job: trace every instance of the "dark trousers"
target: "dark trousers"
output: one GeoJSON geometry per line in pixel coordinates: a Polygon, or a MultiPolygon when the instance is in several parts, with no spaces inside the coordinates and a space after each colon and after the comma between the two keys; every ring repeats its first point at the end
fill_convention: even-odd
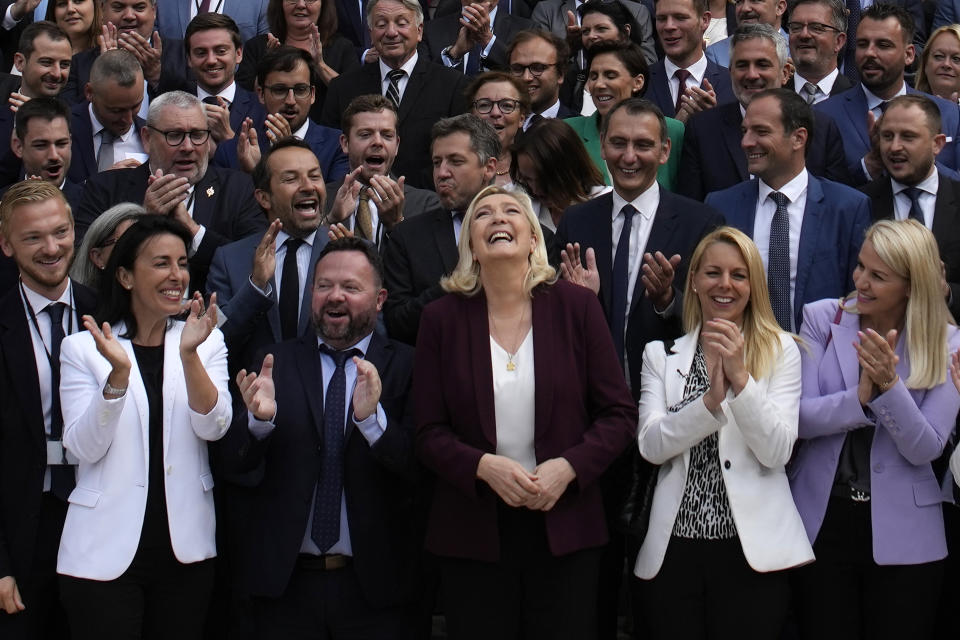
{"type": "Polygon", "coordinates": [[[726,638],[768,640],[777,640],[783,626],[790,598],[789,584],[786,572],[758,573],[751,568],[744,557],[739,539],[721,540],[695,540],[671,537],[660,572],[651,581],[636,580],[635,585],[640,592],[642,615],[638,623],[643,630],[643,638],[679,640],[722,639],[726,638]]]}
{"type": "Polygon", "coordinates": [[[67,611],[73,640],[201,640],[214,578],[214,559],[190,564],[180,564],[168,548],[155,551],[139,549],[128,570],[115,580],[97,581],[60,575],[60,586],[63,604],[67,611]]]}
{"type": "Polygon", "coordinates": [[[601,549],[588,549],[557,557],[551,555],[547,542],[543,513],[501,506],[499,510],[500,561],[495,563],[449,558],[441,559],[441,586],[443,609],[446,615],[448,639],[453,640],[591,640],[596,638],[596,593],[601,549]]]}
{"type": "Polygon", "coordinates": [[[259,640],[405,640],[411,638],[413,622],[410,609],[402,606],[379,608],[372,606],[364,596],[353,565],[333,570],[318,570],[298,561],[286,591],[280,598],[253,597],[251,603],[256,629],[255,637],[259,640]]]}
{"type": "Polygon", "coordinates": [[[856,502],[841,498],[831,498],[814,547],[816,561],[796,571],[799,621],[803,638],[850,640],[863,639],[920,639],[932,637],[943,578],[944,562],[940,561],[915,565],[877,565],[873,560],[871,511],[870,502],[856,502]]]}
{"type": "Polygon", "coordinates": [[[56,565],[60,539],[67,508],[67,503],[48,493],[43,493],[37,531],[37,539],[29,576],[18,576],[18,586],[25,609],[15,614],[10,615],[0,610],[0,637],[4,640],[65,640],[69,639],[66,616],[60,602],[56,565]]]}

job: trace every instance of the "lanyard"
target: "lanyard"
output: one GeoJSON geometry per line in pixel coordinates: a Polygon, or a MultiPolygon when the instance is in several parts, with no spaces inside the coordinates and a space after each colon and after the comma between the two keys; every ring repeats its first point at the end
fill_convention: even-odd
{"type": "MultiPolygon", "coordinates": [[[[42,344],[49,363],[53,367],[53,360],[51,351],[47,346],[43,338],[39,325],[36,314],[27,296],[21,279],[19,283],[21,294],[33,326],[42,344]]],[[[73,332],[74,302],[72,285],[70,288],[70,305],[67,311],[69,316],[68,325],[68,329],[65,335],[71,335],[73,332]]]]}

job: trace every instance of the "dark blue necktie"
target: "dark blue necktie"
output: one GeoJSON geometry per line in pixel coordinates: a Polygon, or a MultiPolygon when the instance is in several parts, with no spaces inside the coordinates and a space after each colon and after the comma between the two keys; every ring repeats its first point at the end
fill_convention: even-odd
{"type": "Polygon", "coordinates": [[[616,254],[614,259],[611,298],[611,329],[616,350],[621,363],[623,364],[626,321],[627,301],[627,296],[629,284],[629,262],[630,242],[632,227],[632,219],[637,210],[630,204],[626,204],[621,211],[624,217],[623,225],[617,245],[616,254]]]}
{"type": "Polygon", "coordinates": [[[792,331],[792,314],[790,300],[790,238],[789,217],[787,208],[789,201],[785,194],[778,192],[772,192],[769,197],[776,203],[776,209],[771,224],[768,257],[767,279],[771,303],[776,320],[785,331],[792,331]]]}
{"type": "Polygon", "coordinates": [[[297,251],[304,241],[299,238],[290,237],[285,241],[286,253],[284,259],[279,292],[279,310],[282,340],[288,340],[298,337],[299,304],[301,291],[297,261],[297,251]]]}
{"type": "MultiPolygon", "coordinates": [[[[61,344],[65,336],[63,325],[63,317],[66,307],[61,301],[48,305],[45,309],[51,320],[51,340],[50,357],[51,379],[51,405],[50,440],[62,440],[63,422],[59,395],[60,373],[60,354],[61,344]]],[[[60,499],[66,501],[75,484],[75,471],[72,465],[60,464],[62,465],[51,465],[51,492],[60,499]]]]}
{"type": "Polygon", "coordinates": [[[354,355],[362,355],[358,349],[336,351],[321,343],[320,350],[334,360],[335,368],[327,388],[324,403],[324,441],[321,450],[321,465],[314,505],[311,538],[323,554],[340,539],[340,514],[343,485],[343,454],[346,402],[346,378],[344,366],[346,361],[354,355]]]}
{"type": "Polygon", "coordinates": [[[478,74],[481,70],[481,54],[482,50],[479,44],[469,51],[465,68],[465,75],[472,77],[478,74]]]}
{"type": "Polygon", "coordinates": [[[908,215],[909,219],[917,220],[920,224],[925,225],[925,219],[921,208],[919,199],[922,192],[921,190],[915,187],[908,187],[902,191],[907,195],[911,202],[910,210],[908,215]]]}

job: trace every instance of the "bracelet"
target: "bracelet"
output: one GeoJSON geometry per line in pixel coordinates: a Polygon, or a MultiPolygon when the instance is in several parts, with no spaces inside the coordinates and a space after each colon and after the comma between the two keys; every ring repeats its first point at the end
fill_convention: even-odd
{"type": "Polygon", "coordinates": [[[103,392],[108,395],[119,397],[117,398],[124,396],[127,390],[127,387],[114,387],[107,382],[105,382],[103,392]]]}
{"type": "Polygon", "coordinates": [[[895,374],[890,380],[884,383],[876,385],[878,389],[882,394],[890,390],[895,384],[898,380],[898,376],[895,374]]]}

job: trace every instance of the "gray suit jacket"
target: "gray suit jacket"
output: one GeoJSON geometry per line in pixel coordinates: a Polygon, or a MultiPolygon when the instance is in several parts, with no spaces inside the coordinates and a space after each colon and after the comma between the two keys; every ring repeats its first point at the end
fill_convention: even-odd
{"type": "MultiPolygon", "coordinates": [[[[562,38],[566,38],[567,11],[572,11],[576,16],[576,5],[575,0],[542,0],[535,5],[530,19],[537,25],[553,33],[562,38]]],[[[658,58],[655,47],[653,20],[649,10],[642,3],[631,0],[620,0],[621,4],[633,15],[642,32],[642,43],[641,47],[648,63],[653,64],[658,58]]]]}

